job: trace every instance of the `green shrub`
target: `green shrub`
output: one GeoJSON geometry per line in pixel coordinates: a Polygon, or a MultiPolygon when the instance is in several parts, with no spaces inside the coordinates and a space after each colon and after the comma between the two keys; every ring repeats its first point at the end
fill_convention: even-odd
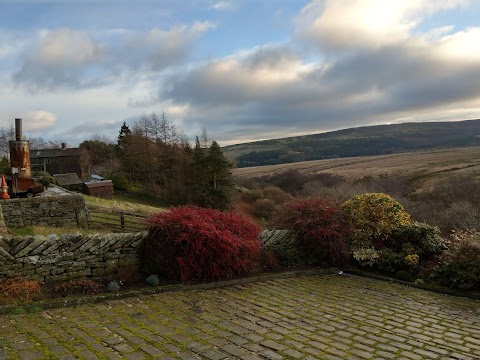
{"type": "Polygon", "coordinates": [[[354,196],[343,204],[341,208],[347,216],[351,228],[352,248],[354,249],[375,247],[376,249],[380,249],[384,247],[383,245],[392,232],[401,225],[411,223],[410,215],[406,212],[401,204],[386,194],[380,193],[366,193],[366,194],[354,196]]]}
{"type": "Polygon", "coordinates": [[[445,249],[445,240],[441,237],[439,228],[423,223],[418,222],[414,222],[409,224],[403,224],[394,229],[386,244],[387,247],[400,251],[406,242],[411,245],[416,253],[427,256],[438,253],[445,249]]]}
{"type": "Polygon", "coordinates": [[[56,184],[56,180],[55,179],[52,175],[45,171],[36,171],[32,173],[32,175],[36,180],[37,182],[41,184],[46,188],[51,184],[56,184]]]}
{"type": "Polygon", "coordinates": [[[148,276],[146,280],[147,283],[152,286],[158,286],[160,282],[160,280],[158,276],[154,274],[148,276]]]}
{"type": "Polygon", "coordinates": [[[28,313],[28,311],[23,307],[15,307],[8,313],[11,315],[22,315],[28,313]]]}
{"type": "Polygon", "coordinates": [[[126,191],[129,189],[130,185],[130,184],[127,178],[123,175],[114,175],[110,177],[110,179],[112,182],[113,186],[115,190],[126,191]]]}
{"type": "Polygon", "coordinates": [[[359,262],[362,266],[368,266],[373,267],[377,262],[380,257],[379,253],[375,248],[371,247],[359,247],[361,248],[354,249],[353,252],[353,258],[359,262]]]}
{"type": "Polygon", "coordinates": [[[395,273],[397,271],[405,268],[404,256],[401,252],[397,252],[391,249],[387,248],[379,251],[379,256],[375,264],[379,270],[395,273]]]}
{"type": "Polygon", "coordinates": [[[110,281],[107,286],[107,291],[113,293],[119,292],[121,287],[121,285],[116,281],[110,281]]]}
{"type": "Polygon", "coordinates": [[[11,175],[11,166],[10,161],[7,155],[3,155],[0,159],[0,174],[9,175],[11,175]]]}
{"type": "Polygon", "coordinates": [[[480,290],[480,234],[474,231],[467,231],[465,232],[457,232],[453,233],[449,240],[449,248],[443,252],[440,258],[434,277],[442,284],[454,288],[480,290]]]}
{"type": "Polygon", "coordinates": [[[405,270],[400,270],[395,273],[395,277],[400,280],[407,281],[411,282],[413,280],[413,276],[409,271],[405,270]]]}
{"type": "Polygon", "coordinates": [[[399,270],[408,270],[412,271],[417,269],[422,262],[429,259],[435,254],[439,254],[445,247],[445,241],[440,235],[439,229],[424,223],[415,222],[410,224],[404,224],[392,230],[392,233],[385,240],[382,245],[383,247],[378,249],[379,255],[375,265],[381,270],[391,272],[395,272],[399,270]]]}

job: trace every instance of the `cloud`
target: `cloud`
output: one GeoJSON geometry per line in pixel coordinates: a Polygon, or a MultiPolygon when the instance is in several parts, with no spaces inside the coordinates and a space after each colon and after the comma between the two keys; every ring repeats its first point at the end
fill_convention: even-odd
{"type": "Polygon", "coordinates": [[[87,87],[99,82],[95,75],[88,73],[88,70],[93,69],[103,56],[102,51],[102,46],[98,43],[90,36],[84,32],[67,29],[60,29],[42,34],[41,34],[37,44],[29,51],[25,54],[23,62],[20,69],[12,76],[15,83],[23,85],[30,90],[43,89],[51,89],[69,87],[87,87]]]}
{"type": "Polygon", "coordinates": [[[107,39],[100,41],[87,32],[69,29],[65,28],[51,31],[42,32],[35,44],[25,51],[20,68],[14,73],[12,78],[15,83],[24,87],[31,91],[46,90],[77,89],[97,87],[115,82],[124,75],[138,77],[138,71],[151,71],[158,72],[170,66],[175,66],[185,61],[191,52],[196,40],[206,31],[216,26],[211,22],[195,22],[189,26],[185,25],[177,26],[167,30],[154,28],[145,32],[123,31],[111,31],[107,39]]]}
{"type": "Polygon", "coordinates": [[[211,6],[212,9],[221,11],[233,9],[233,3],[229,1],[220,1],[215,3],[211,6]]]}
{"type": "Polygon", "coordinates": [[[85,136],[91,134],[93,129],[95,133],[96,132],[101,132],[105,130],[120,130],[120,128],[122,121],[119,120],[107,119],[96,121],[85,121],[79,125],[73,127],[68,130],[67,133],[71,133],[80,134],[85,136]]]}
{"type": "Polygon", "coordinates": [[[189,26],[184,25],[174,27],[168,30],[163,30],[155,28],[145,33],[130,32],[125,34],[120,45],[109,49],[111,55],[122,64],[134,69],[139,69],[144,68],[148,70],[157,71],[184,61],[194,46],[196,40],[204,33],[210,29],[215,28],[215,24],[208,22],[197,22],[189,26]]]}
{"type": "Polygon", "coordinates": [[[440,56],[448,57],[455,61],[469,63],[480,61],[480,53],[477,44],[480,44],[480,27],[470,27],[470,28],[442,37],[434,46],[436,53],[440,56]]]}
{"type": "Polygon", "coordinates": [[[422,119],[428,119],[428,112],[432,114],[431,120],[438,115],[438,109],[443,109],[458,120],[459,113],[449,111],[456,106],[463,106],[465,114],[470,114],[479,106],[467,105],[477,103],[480,98],[480,88],[477,80],[480,75],[480,58],[473,44],[479,43],[480,29],[472,28],[454,33],[448,28],[433,34],[416,34],[401,42],[385,44],[379,47],[368,47],[335,56],[312,58],[307,62],[302,51],[292,45],[278,45],[262,46],[221,59],[211,61],[170,77],[160,92],[160,98],[188,108],[188,112],[182,115],[188,120],[203,119],[203,126],[218,129],[218,140],[246,137],[271,138],[280,133],[286,135],[314,132],[388,121],[392,122],[410,112],[422,114],[422,119]]]}
{"type": "Polygon", "coordinates": [[[15,47],[12,40],[2,34],[0,34],[0,60],[9,56],[14,53],[15,49],[15,47]]]}
{"type": "MultiPolygon", "coordinates": [[[[39,32],[36,37],[19,45],[0,33],[0,57],[18,65],[14,78],[18,85],[33,90],[23,108],[27,111],[40,108],[58,115],[56,134],[49,128],[42,136],[51,135],[71,143],[78,143],[94,133],[118,134],[122,119],[132,119],[144,112],[165,112],[171,121],[183,125],[191,139],[205,127],[221,143],[288,136],[377,123],[422,120],[457,120],[477,116],[480,105],[480,88],[477,83],[480,73],[480,27],[462,27],[460,21],[455,24],[441,22],[448,18],[448,11],[467,4],[462,0],[404,0],[398,1],[364,0],[321,0],[311,2],[301,10],[290,25],[291,35],[275,34],[275,43],[265,43],[217,57],[211,54],[230,51],[216,47],[227,35],[219,31],[203,41],[202,37],[217,26],[209,21],[163,26],[141,24],[146,29],[114,28],[81,31],[66,28],[39,32]],[[73,125],[60,127],[67,118],[73,125]],[[23,53],[17,60],[18,49],[23,47],[23,53]],[[208,47],[198,49],[199,43],[208,47]]],[[[226,10],[228,4],[233,4],[239,15],[246,7],[232,2],[207,0],[202,3],[202,14],[211,15],[228,30],[237,24],[222,24],[226,14],[211,10],[226,10]]],[[[0,90],[0,97],[5,100],[3,112],[14,114],[18,107],[16,101],[23,92],[3,86],[0,90]]],[[[299,7],[288,4],[285,11],[289,14],[299,7]]],[[[6,83],[8,73],[1,69],[0,76],[6,83]]],[[[164,21],[172,20],[165,14],[164,21]]]]}
{"type": "Polygon", "coordinates": [[[62,65],[66,64],[83,65],[97,61],[101,56],[101,48],[90,36],[83,32],[66,29],[61,29],[49,33],[43,38],[35,52],[36,59],[39,64],[52,65],[62,65]]]}
{"type": "Polygon", "coordinates": [[[193,103],[200,106],[217,106],[240,105],[256,102],[268,101],[278,89],[286,89],[297,81],[308,70],[308,66],[302,64],[301,60],[292,50],[282,46],[262,46],[247,52],[242,52],[234,56],[212,61],[194,68],[182,74],[174,74],[165,80],[166,85],[161,91],[161,97],[171,98],[177,101],[193,103]]]}
{"type": "Polygon", "coordinates": [[[23,119],[23,128],[28,132],[33,132],[33,133],[46,130],[54,127],[58,120],[58,116],[52,112],[37,110],[39,111],[34,111],[22,114],[21,118],[23,119]]]}
{"type": "Polygon", "coordinates": [[[318,48],[325,49],[341,49],[376,48],[401,43],[409,39],[413,31],[417,28],[424,18],[441,10],[450,9],[466,4],[466,0],[438,0],[434,2],[427,0],[409,0],[395,1],[373,0],[316,0],[305,6],[295,20],[297,37],[318,48]]]}
{"type": "Polygon", "coordinates": [[[123,120],[111,119],[102,118],[104,119],[92,121],[87,120],[82,122],[80,125],[76,125],[50,135],[49,137],[65,142],[71,146],[77,146],[84,141],[97,138],[108,139],[113,142],[115,142],[123,120]]]}

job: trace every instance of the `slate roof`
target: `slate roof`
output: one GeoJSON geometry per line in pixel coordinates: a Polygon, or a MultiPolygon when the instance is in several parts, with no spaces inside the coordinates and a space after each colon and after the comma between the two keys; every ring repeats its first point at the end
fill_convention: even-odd
{"type": "Polygon", "coordinates": [[[33,159],[47,158],[70,157],[79,157],[80,155],[80,148],[67,148],[65,149],[46,149],[34,150],[30,150],[30,158],[33,159]]]}
{"type": "Polygon", "coordinates": [[[54,174],[53,176],[56,180],[59,186],[75,185],[79,184],[83,184],[83,183],[80,179],[76,173],[68,173],[66,174],[54,174]]]}
{"type": "Polygon", "coordinates": [[[103,180],[101,181],[91,181],[85,182],[85,184],[90,190],[90,188],[107,187],[111,187],[113,186],[113,182],[110,180],[103,180]]]}

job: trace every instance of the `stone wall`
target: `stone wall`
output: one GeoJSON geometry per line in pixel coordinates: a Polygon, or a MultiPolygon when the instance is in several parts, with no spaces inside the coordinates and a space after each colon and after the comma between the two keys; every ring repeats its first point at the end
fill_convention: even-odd
{"type": "Polygon", "coordinates": [[[270,251],[274,252],[281,264],[285,266],[303,265],[307,261],[308,263],[309,254],[305,253],[297,236],[293,231],[285,230],[264,230],[260,236],[261,243],[263,251],[270,251]]]}
{"type": "MultiPolygon", "coordinates": [[[[115,274],[122,268],[136,267],[138,271],[140,266],[139,249],[142,240],[146,235],[146,231],[136,233],[125,233],[84,235],[80,234],[70,235],[65,234],[59,236],[54,234],[46,236],[39,235],[33,236],[0,236],[0,279],[20,276],[39,280],[43,282],[90,278],[99,279],[115,274]]],[[[264,230],[260,237],[262,248],[268,251],[274,251],[283,265],[288,266],[302,264],[307,255],[301,250],[297,237],[293,232],[282,230],[264,230]]]]}
{"type": "Polygon", "coordinates": [[[88,222],[85,202],[80,194],[69,194],[68,195],[48,196],[42,196],[31,198],[19,198],[0,201],[0,205],[2,209],[5,224],[8,228],[35,225],[61,227],[88,228],[88,222]]]}
{"type": "Polygon", "coordinates": [[[39,235],[22,237],[16,236],[0,236],[0,279],[18,276],[41,280],[41,282],[54,281],[62,281],[83,278],[100,278],[117,273],[120,268],[133,267],[138,267],[139,261],[138,250],[141,242],[146,233],[134,233],[111,234],[103,235],[98,234],[90,235],[53,235],[43,236],[39,235]]]}

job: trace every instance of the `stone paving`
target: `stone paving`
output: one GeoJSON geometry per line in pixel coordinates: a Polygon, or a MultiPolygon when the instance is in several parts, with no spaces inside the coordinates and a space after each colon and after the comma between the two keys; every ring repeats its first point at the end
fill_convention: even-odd
{"type": "Polygon", "coordinates": [[[480,359],[480,302],[438,294],[390,283],[348,275],[314,275],[233,286],[221,289],[158,294],[30,314],[0,316],[0,359],[208,359],[212,360],[229,359],[411,359],[480,359]]]}

